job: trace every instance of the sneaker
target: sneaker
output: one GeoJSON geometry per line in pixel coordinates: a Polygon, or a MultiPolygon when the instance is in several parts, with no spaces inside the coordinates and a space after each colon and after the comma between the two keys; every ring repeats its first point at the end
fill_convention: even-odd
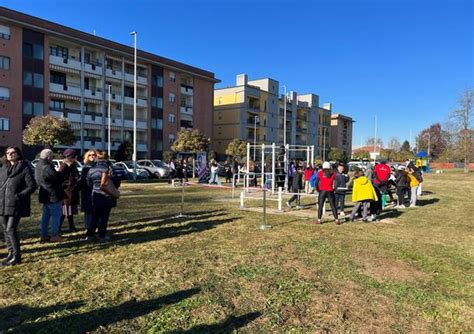
{"type": "Polygon", "coordinates": [[[415,205],[411,205],[408,207],[413,208],[417,208],[417,206],[415,205]]]}
{"type": "Polygon", "coordinates": [[[40,243],[42,243],[49,242],[50,240],[50,236],[45,236],[40,238],[40,243]]]}
{"type": "Polygon", "coordinates": [[[64,241],[64,237],[63,239],[62,237],[58,235],[59,236],[52,236],[49,241],[52,242],[60,242],[64,241]]]}
{"type": "Polygon", "coordinates": [[[335,223],[337,224],[335,225],[342,225],[342,223],[338,218],[335,223]]]}
{"type": "Polygon", "coordinates": [[[364,223],[368,223],[368,219],[362,219],[363,224],[364,223]]]}
{"type": "Polygon", "coordinates": [[[319,219],[316,220],[318,221],[314,222],[319,225],[320,223],[321,225],[321,220],[319,219]]]}
{"type": "Polygon", "coordinates": [[[300,205],[297,205],[296,208],[297,209],[301,209],[304,208],[300,205]]]}
{"type": "Polygon", "coordinates": [[[96,241],[94,237],[92,236],[86,236],[84,240],[85,241],[89,242],[93,242],[96,241]]]}
{"type": "Polygon", "coordinates": [[[344,218],[345,216],[345,214],[343,210],[342,213],[341,211],[339,215],[344,218]]]}
{"type": "Polygon", "coordinates": [[[287,207],[291,208],[291,206],[290,202],[288,202],[286,203],[287,207]]]}

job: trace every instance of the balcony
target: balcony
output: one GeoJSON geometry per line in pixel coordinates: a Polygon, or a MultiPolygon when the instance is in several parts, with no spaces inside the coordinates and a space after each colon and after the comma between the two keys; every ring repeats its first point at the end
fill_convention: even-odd
{"type": "Polygon", "coordinates": [[[85,63],[84,66],[84,70],[87,72],[97,75],[102,76],[102,72],[103,70],[102,66],[98,63],[97,64],[93,64],[85,63]]]}
{"type": "MultiPolygon", "coordinates": [[[[138,73],[137,78],[137,84],[143,85],[147,85],[147,78],[139,75],[138,73]]],[[[134,79],[133,73],[125,73],[125,80],[133,83],[134,79]]]]}
{"type": "Polygon", "coordinates": [[[137,151],[143,152],[147,151],[147,146],[146,142],[142,141],[137,141],[137,151]]]}
{"type": "MultiPolygon", "coordinates": [[[[112,93],[111,96],[111,102],[120,103],[122,103],[122,96],[120,94],[112,93]]],[[[106,94],[107,96],[107,102],[108,100],[108,93],[106,94]]]]}
{"type": "Polygon", "coordinates": [[[102,92],[98,89],[85,89],[84,92],[84,97],[93,99],[97,99],[102,100],[102,92]]]}
{"type": "MultiPolygon", "coordinates": [[[[146,99],[142,98],[137,98],[137,106],[142,107],[147,107],[147,103],[146,99]]],[[[131,105],[133,105],[133,98],[131,97],[125,96],[124,101],[124,103],[131,105]]]]}
{"type": "Polygon", "coordinates": [[[182,114],[193,115],[193,108],[191,107],[185,107],[181,106],[180,109],[180,111],[182,114]]]}
{"type": "MultiPolygon", "coordinates": [[[[137,119],[137,129],[139,129],[143,130],[147,129],[147,124],[146,120],[142,119],[137,119]]],[[[123,126],[127,128],[132,128],[134,127],[134,123],[133,120],[129,120],[125,119],[123,122],[123,126]]]]}
{"type": "Polygon", "coordinates": [[[84,123],[94,124],[98,124],[102,125],[102,116],[97,116],[97,113],[85,112],[84,119],[84,123]]]}
{"type": "MultiPolygon", "coordinates": [[[[121,71],[117,71],[113,69],[107,68],[106,71],[106,76],[117,80],[122,80],[122,73],[121,71]]],[[[132,77],[132,82],[133,80],[133,75],[132,77]]]]}
{"type": "Polygon", "coordinates": [[[183,85],[181,85],[181,93],[187,95],[193,95],[193,88],[189,86],[183,85]]]}
{"type": "Polygon", "coordinates": [[[61,57],[52,55],[49,55],[49,62],[50,64],[73,69],[79,71],[81,70],[81,65],[80,61],[74,60],[70,58],[61,57]]]}
{"type": "Polygon", "coordinates": [[[81,96],[81,91],[80,87],[63,85],[50,82],[49,87],[50,87],[50,91],[56,93],[71,95],[76,96],[81,96]]]}

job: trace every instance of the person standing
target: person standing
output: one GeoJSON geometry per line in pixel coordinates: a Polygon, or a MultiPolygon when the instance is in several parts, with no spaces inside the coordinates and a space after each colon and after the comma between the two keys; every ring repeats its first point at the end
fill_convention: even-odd
{"type": "Polygon", "coordinates": [[[291,192],[294,193],[293,195],[287,203],[287,207],[291,208],[291,203],[296,200],[297,204],[296,209],[300,209],[302,208],[300,200],[301,195],[300,197],[299,193],[303,190],[303,174],[302,167],[298,167],[298,169],[297,170],[293,176],[293,180],[291,186],[291,192]]]}
{"type": "Polygon", "coordinates": [[[92,187],[87,184],[87,176],[90,169],[95,166],[95,162],[97,157],[97,152],[95,149],[91,149],[84,154],[83,167],[81,174],[79,187],[81,192],[81,211],[84,212],[84,226],[87,231],[91,223],[92,219],[92,187]]]}
{"type": "Polygon", "coordinates": [[[411,191],[410,202],[410,208],[412,208],[416,207],[417,199],[417,195],[419,183],[420,183],[416,175],[417,171],[413,168],[417,168],[409,165],[408,170],[408,174],[407,174],[409,181],[409,186],[411,191]]]}
{"type": "Polygon", "coordinates": [[[232,182],[232,178],[233,176],[231,162],[228,160],[226,160],[224,167],[226,178],[225,182],[227,183],[231,183],[232,182]]]}
{"type": "Polygon", "coordinates": [[[382,208],[386,206],[386,200],[385,195],[387,194],[388,186],[388,182],[391,172],[391,171],[390,167],[386,164],[386,160],[381,160],[381,162],[375,166],[373,174],[373,181],[375,185],[379,190],[381,194],[382,208]]]}
{"type": "Polygon", "coordinates": [[[352,202],[355,203],[350,218],[351,221],[354,221],[355,214],[362,208],[362,212],[363,222],[368,222],[367,216],[370,202],[379,200],[374,186],[371,181],[367,179],[361,171],[356,171],[354,175],[352,194],[352,202]]]}
{"type": "Polygon", "coordinates": [[[168,184],[171,184],[174,177],[175,178],[176,176],[176,169],[175,164],[172,158],[170,158],[168,162],[169,171],[168,178],[168,184]]]}
{"type": "Polygon", "coordinates": [[[209,184],[221,185],[220,180],[218,174],[218,165],[214,158],[212,159],[209,165],[210,165],[210,170],[211,174],[210,175],[209,184]]]}
{"type": "Polygon", "coordinates": [[[305,187],[304,185],[305,193],[310,193],[311,191],[311,187],[312,189],[310,182],[311,176],[312,176],[314,172],[314,168],[310,165],[312,164],[308,164],[305,169],[304,171],[304,175],[305,187]]]}
{"type": "Polygon", "coordinates": [[[397,192],[397,197],[398,205],[394,208],[403,209],[407,207],[404,205],[405,195],[408,189],[409,183],[405,168],[403,165],[399,165],[401,166],[398,166],[397,171],[395,176],[395,180],[397,192]]]}
{"type": "Polygon", "coordinates": [[[316,188],[319,192],[318,201],[318,214],[316,224],[321,224],[321,219],[324,205],[327,198],[337,225],[343,224],[339,221],[337,212],[334,191],[335,187],[335,183],[336,173],[333,171],[329,162],[325,161],[322,166],[322,170],[319,171],[316,181],[316,188]]]}
{"type": "Polygon", "coordinates": [[[86,240],[90,242],[94,240],[96,230],[98,230],[99,241],[104,242],[108,240],[107,234],[107,230],[110,213],[113,207],[115,207],[117,203],[116,199],[102,190],[101,189],[101,183],[104,173],[108,174],[109,179],[117,189],[120,185],[120,178],[114,174],[111,163],[108,159],[107,153],[103,151],[97,151],[97,158],[95,166],[92,166],[89,171],[86,178],[88,186],[92,188],[92,216],[91,223],[86,233],[86,240]]]}
{"type": "Polygon", "coordinates": [[[31,213],[31,202],[30,197],[36,188],[36,183],[31,169],[28,162],[23,159],[21,150],[17,147],[10,146],[6,150],[5,159],[0,167],[0,221],[3,228],[6,245],[7,245],[8,255],[1,263],[2,266],[13,266],[21,263],[21,257],[20,242],[17,231],[21,217],[29,217],[31,213]]]}
{"type": "Polygon", "coordinates": [[[347,183],[349,181],[349,177],[347,173],[344,173],[345,169],[345,168],[344,164],[340,163],[337,168],[336,179],[335,178],[336,185],[335,194],[336,206],[339,214],[344,218],[345,215],[344,210],[345,205],[344,205],[347,183]]]}
{"type": "Polygon", "coordinates": [[[74,232],[77,230],[74,224],[74,215],[77,215],[78,211],[79,197],[79,173],[77,168],[78,166],[76,160],[76,152],[72,149],[66,149],[63,153],[64,159],[60,164],[59,171],[62,175],[63,179],[62,184],[65,196],[63,200],[61,221],[60,222],[60,230],[62,229],[63,221],[67,218],[69,226],[69,231],[74,232]]]}
{"type": "Polygon", "coordinates": [[[35,169],[35,178],[39,188],[39,201],[42,205],[41,232],[41,242],[49,241],[54,242],[59,242],[64,239],[60,236],[60,221],[62,213],[62,200],[65,198],[62,186],[62,175],[56,171],[52,163],[53,157],[53,152],[49,149],[45,149],[40,152],[40,158],[35,169]],[[51,221],[51,238],[49,235],[49,225],[51,221]]]}

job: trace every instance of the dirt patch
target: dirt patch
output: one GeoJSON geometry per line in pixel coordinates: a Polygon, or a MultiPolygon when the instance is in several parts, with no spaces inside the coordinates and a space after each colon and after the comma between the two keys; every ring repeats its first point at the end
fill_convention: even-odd
{"type": "Polygon", "coordinates": [[[358,265],[362,267],[365,274],[379,281],[397,281],[406,282],[425,281],[429,279],[429,275],[415,268],[414,266],[400,260],[393,259],[377,250],[366,249],[365,251],[360,250],[352,256],[353,261],[358,265]]]}

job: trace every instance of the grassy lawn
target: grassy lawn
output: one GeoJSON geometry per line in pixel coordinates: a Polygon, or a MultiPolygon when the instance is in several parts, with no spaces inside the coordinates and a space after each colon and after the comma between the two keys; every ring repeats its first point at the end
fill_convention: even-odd
{"type": "MultiPolygon", "coordinates": [[[[124,193],[112,214],[110,228],[114,240],[108,244],[84,243],[82,233],[67,234],[67,241],[57,244],[38,244],[39,207],[34,208],[35,216],[20,222],[24,262],[17,267],[0,269],[0,333],[52,333],[113,332],[186,333],[239,332],[248,333],[369,332],[474,332],[473,246],[474,206],[474,174],[452,173],[426,175],[424,187],[430,193],[421,198],[419,208],[385,212],[385,222],[365,224],[358,222],[337,226],[331,222],[317,226],[313,219],[283,214],[268,215],[272,230],[259,230],[263,215],[256,212],[238,210],[238,202],[230,200],[230,191],[192,187],[186,190],[186,218],[175,218],[180,206],[181,190],[155,184],[128,184],[123,186],[124,193]]],[[[82,225],[82,216],[78,216],[77,225],[82,225]]]]}

